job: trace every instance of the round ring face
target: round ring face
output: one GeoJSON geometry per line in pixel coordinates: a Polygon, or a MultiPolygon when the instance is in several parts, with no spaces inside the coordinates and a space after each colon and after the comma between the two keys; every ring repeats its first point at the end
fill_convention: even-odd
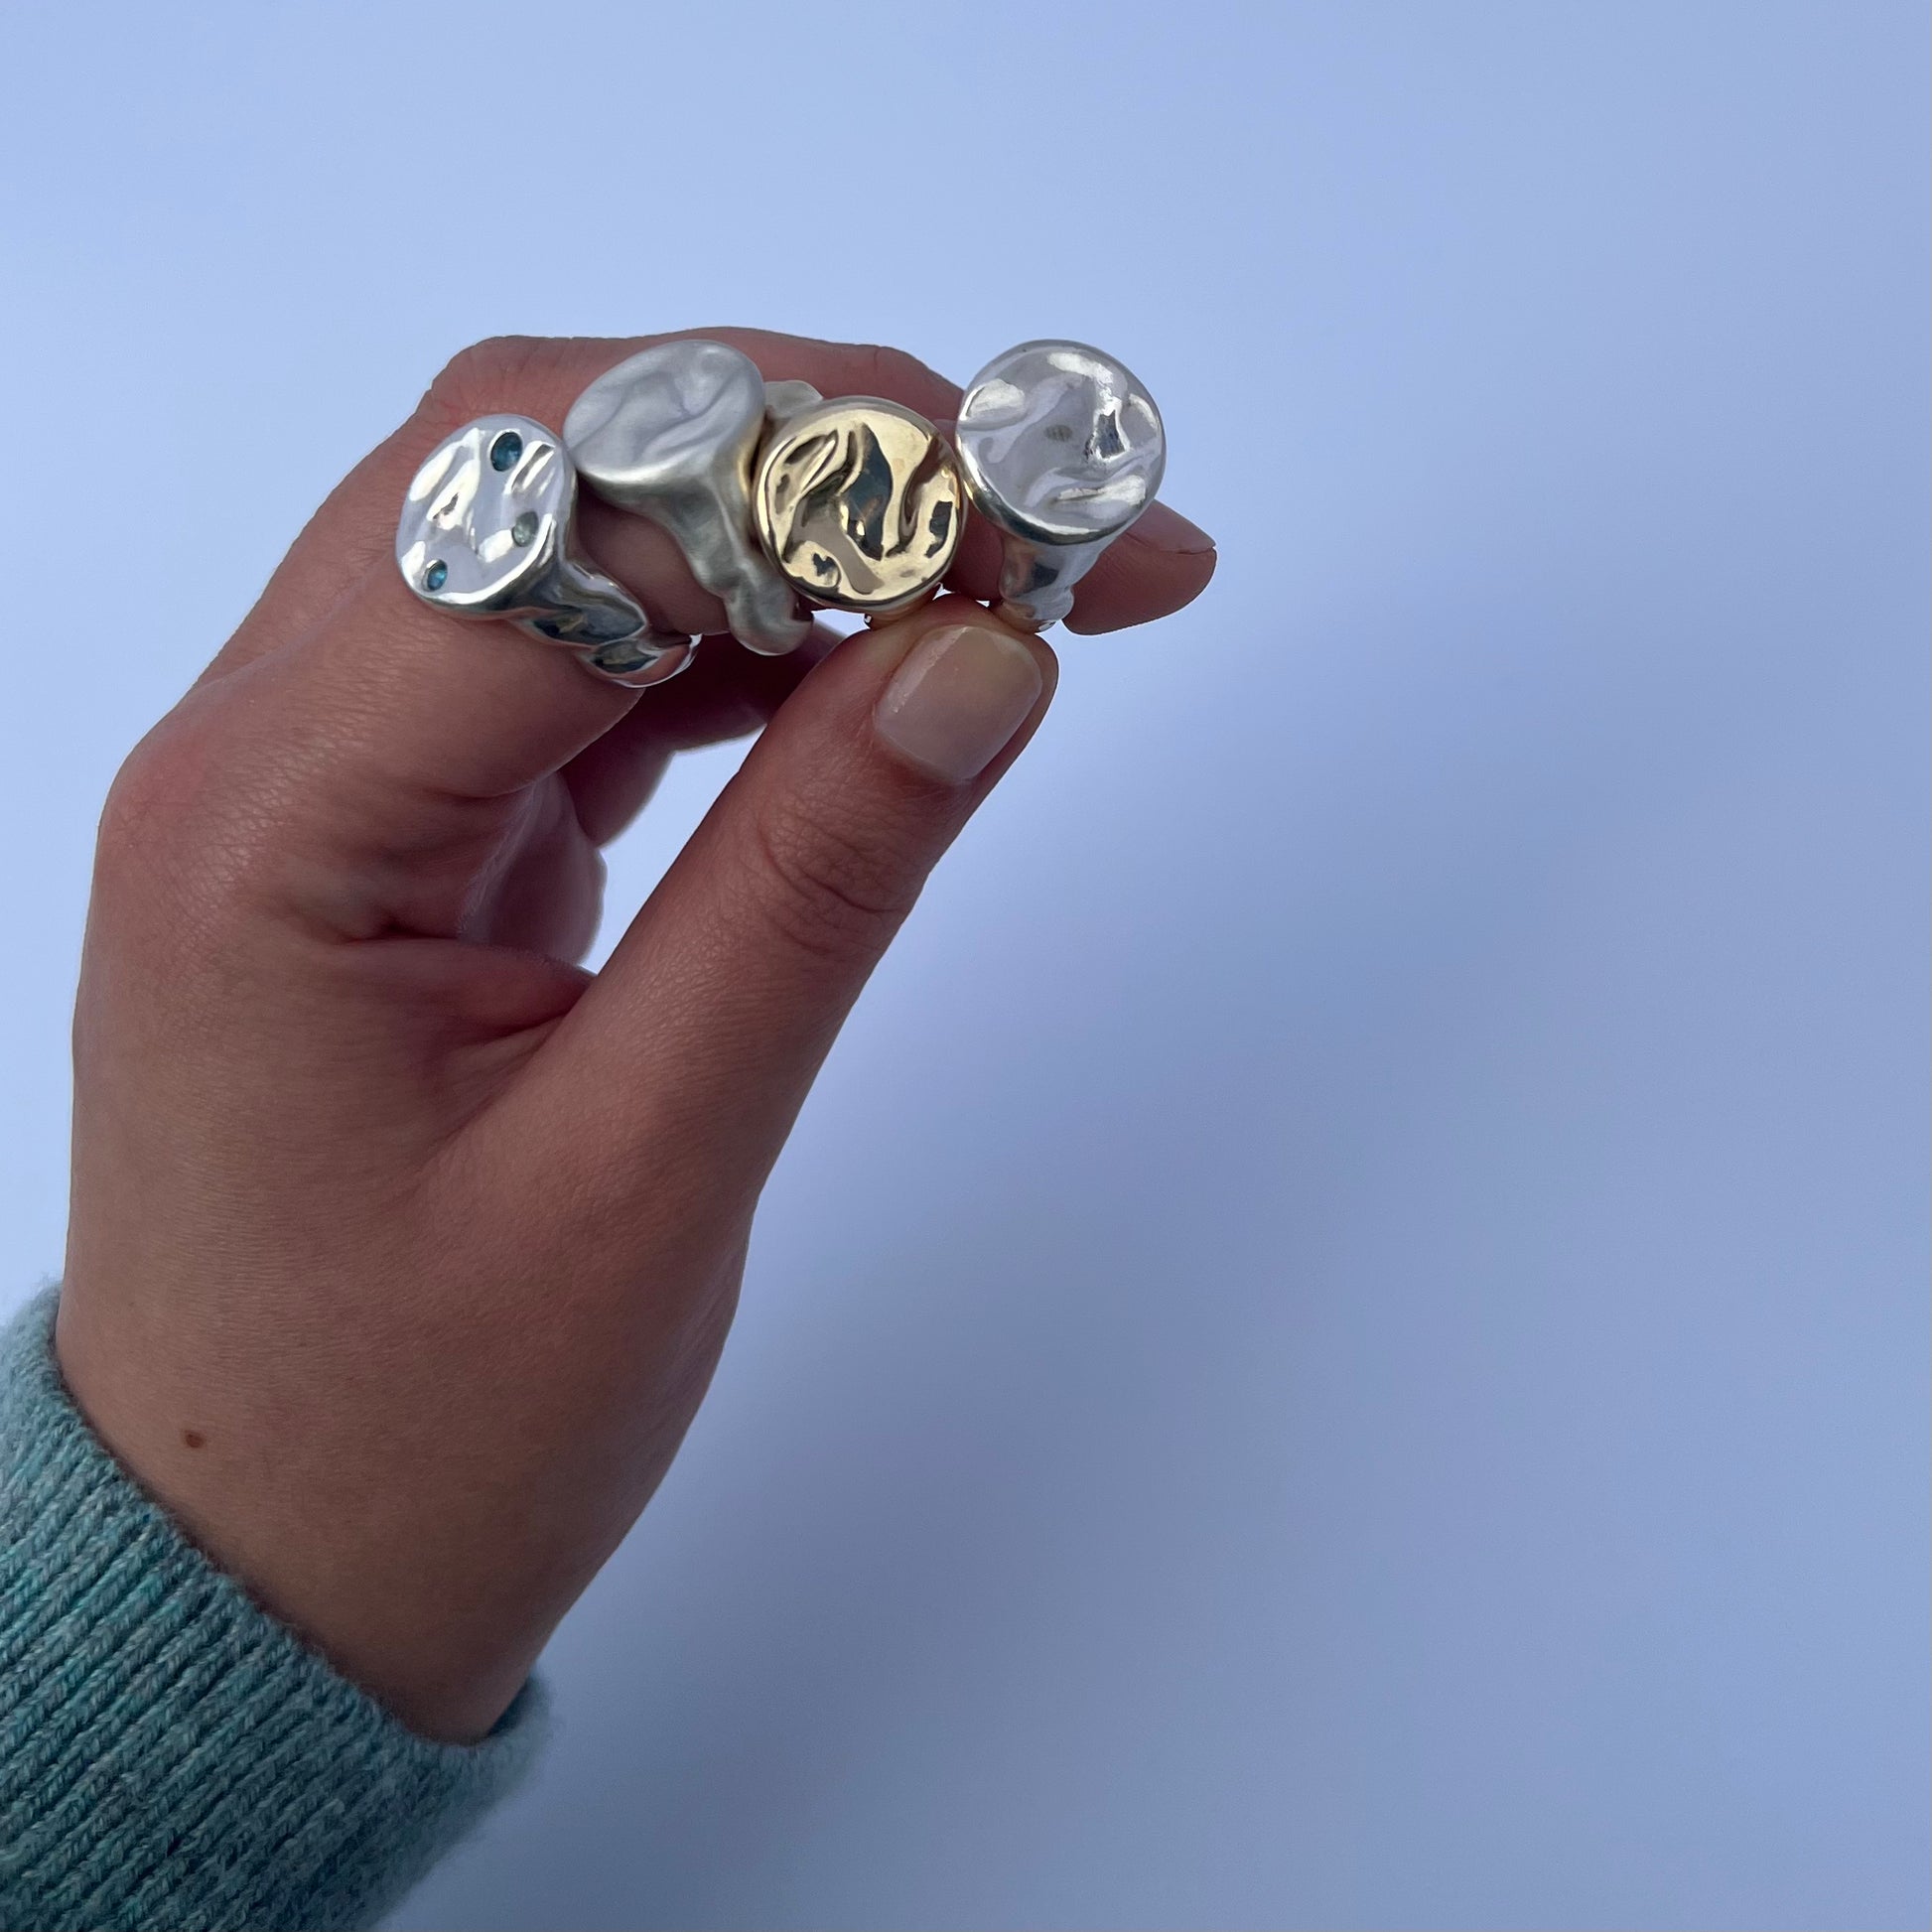
{"type": "Polygon", "coordinates": [[[409,486],[396,538],[397,565],[410,588],[427,601],[458,613],[481,614],[516,608],[524,591],[548,574],[560,549],[575,499],[575,476],[557,436],[532,420],[512,415],[482,417],[443,442],[422,465],[409,486]]]}
{"type": "Polygon", "coordinates": [[[1159,411],[1145,389],[1124,365],[1081,344],[1044,341],[1023,344],[994,359],[974,380],[962,402],[957,424],[960,456],[975,506],[1001,527],[1044,544],[1086,543],[1116,536],[1133,522],[1156,496],[1165,467],[1165,434],[1159,411]]]}
{"type": "Polygon", "coordinates": [[[952,561],[963,521],[964,487],[952,452],[929,423],[909,410],[879,398],[841,398],[783,421],[765,451],[754,495],[759,537],[788,584],[814,603],[873,616],[906,608],[936,588],[952,561]]]}
{"type": "Polygon", "coordinates": [[[729,345],[699,339],[662,344],[627,358],[589,385],[572,405],[564,426],[565,443],[582,476],[593,487],[617,500],[707,477],[721,462],[745,472],[765,411],[765,388],[759,370],[750,357],[729,345]]]}

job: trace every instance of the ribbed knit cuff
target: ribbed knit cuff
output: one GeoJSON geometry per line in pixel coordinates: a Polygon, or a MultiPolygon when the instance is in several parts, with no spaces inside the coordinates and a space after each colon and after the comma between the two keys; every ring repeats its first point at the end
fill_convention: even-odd
{"type": "Polygon", "coordinates": [[[0,1932],[77,1932],[81,1928],[140,1928],[140,1932],[313,1932],[371,1924],[522,1775],[541,1731],[541,1695],[528,1687],[489,1737],[473,1748],[438,1744],[412,1733],[297,1639],[197,1551],[115,1463],[68,1398],[51,1349],[56,1294],[50,1290],[0,1333],[0,1932]]]}

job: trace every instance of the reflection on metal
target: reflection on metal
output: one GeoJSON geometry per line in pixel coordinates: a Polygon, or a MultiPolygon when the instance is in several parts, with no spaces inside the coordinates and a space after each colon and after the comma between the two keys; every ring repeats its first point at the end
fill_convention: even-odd
{"type": "Polygon", "coordinates": [[[814,603],[875,617],[909,609],[936,590],[957,548],[964,508],[963,483],[950,449],[930,423],[907,408],[882,399],[850,396],[804,409],[773,432],[760,463],[754,499],[755,518],[763,546],[789,584],[814,603]]]}
{"type": "Polygon", "coordinates": [[[1165,465],[1165,435],[1158,408],[1131,370],[1096,349],[1071,342],[1037,341],[1018,345],[995,358],[975,377],[962,402],[957,428],[960,459],[974,507],[1003,532],[1004,545],[1000,615],[1016,624],[1039,629],[1064,618],[1073,606],[1072,587],[1156,496],[1165,465]]]}
{"type": "Polygon", "coordinates": [[[572,406],[565,423],[565,445],[583,480],[601,498],[659,524],[679,546],[699,584],[723,603],[731,631],[750,648],[764,654],[784,654],[809,635],[809,620],[798,613],[792,593],[757,547],[750,502],[753,466],[772,408],[781,416],[817,400],[817,392],[804,383],[765,385],[756,364],[740,350],[716,342],[688,339],[659,344],[619,363],[587,387],[572,406]]]}
{"type": "Polygon", "coordinates": [[[688,664],[694,646],[688,636],[656,630],[641,606],[617,583],[577,559],[572,541],[577,478],[556,434],[528,417],[495,414],[471,423],[440,444],[419,469],[407,491],[396,538],[396,560],[405,583],[421,600],[449,616],[511,621],[544,641],[569,646],[597,674],[630,686],[661,682],[688,664]]]}

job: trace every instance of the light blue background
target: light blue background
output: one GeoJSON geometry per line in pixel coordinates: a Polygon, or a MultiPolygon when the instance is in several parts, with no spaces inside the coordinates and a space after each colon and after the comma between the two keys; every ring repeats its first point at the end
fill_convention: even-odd
{"type": "MultiPolygon", "coordinates": [[[[1927,1913],[1925,1107],[1925,26],[1917,4],[1108,4],[79,6],[12,9],[4,48],[8,648],[5,1214],[12,1295],[59,1267],[66,1038],[93,814],[116,762],[236,621],[306,512],[463,342],[498,330],[623,332],[736,321],[903,344],[956,375],[1023,336],[1091,336],[1148,377],[1172,425],[1171,497],[1221,537],[1221,577],[1183,618],[1116,640],[1067,639],[1063,691],[1042,738],[947,862],[837,1051],[767,1198],[739,1334],[672,1480],[551,1650],[562,1736],[539,1781],[404,1910],[405,1927],[1887,1927],[1927,1913]]],[[[616,856],[613,920],[632,908],[731,765],[695,759],[616,856]]]]}

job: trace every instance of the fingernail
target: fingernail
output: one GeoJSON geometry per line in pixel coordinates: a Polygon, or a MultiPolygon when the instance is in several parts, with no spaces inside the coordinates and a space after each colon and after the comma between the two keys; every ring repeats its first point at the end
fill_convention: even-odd
{"type": "Polygon", "coordinates": [[[905,659],[881,697],[875,711],[875,731],[892,752],[920,770],[949,784],[965,784],[979,775],[1031,714],[1042,688],[1041,670],[1032,652],[1018,638],[991,628],[960,624],[930,631],[905,659]]]}
{"type": "Polygon", "coordinates": [[[1165,503],[1157,500],[1134,523],[1131,534],[1153,548],[1178,554],[1199,554],[1213,551],[1217,545],[1212,537],[1165,503]]]}

